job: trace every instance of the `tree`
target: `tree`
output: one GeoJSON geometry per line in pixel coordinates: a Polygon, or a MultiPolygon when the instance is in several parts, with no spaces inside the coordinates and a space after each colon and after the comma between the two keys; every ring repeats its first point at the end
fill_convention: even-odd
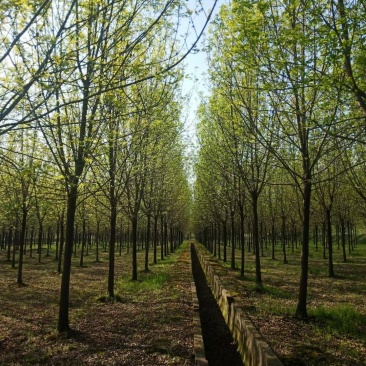
{"type": "Polygon", "coordinates": [[[327,50],[331,49],[331,44],[324,40],[324,35],[321,28],[317,28],[319,21],[315,15],[315,9],[325,6],[324,2],[295,3],[291,2],[255,2],[233,1],[232,12],[227,18],[231,33],[236,35],[236,41],[232,41],[231,51],[235,56],[232,69],[237,72],[256,70],[256,77],[251,84],[242,84],[240,102],[245,106],[244,101],[256,99],[245,99],[255,90],[261,101],[261,108],[253,108],[261,117],[256,120],[257,124],[252,124],[252,137],[273,155],[276,161],[284,167],[301,193],[303,203],[301,216],[303,223],[301,273],[298,302],[296,314],[299,318],[307,318],[306,300],[307,296],[311,192],[317,178],[317,167],[320,160],[331,151],[343,152],[333,139],[336,123],[340,119],[339,103],[342,94],[330,81],[329,75],[339,77],[340,73],[332,56],[327,50]]]}

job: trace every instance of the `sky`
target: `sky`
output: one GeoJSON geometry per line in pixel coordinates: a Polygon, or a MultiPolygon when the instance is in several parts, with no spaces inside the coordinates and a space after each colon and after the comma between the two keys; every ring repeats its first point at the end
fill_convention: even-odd
{"type": "MultiPolygon", "coordinates": [[[[184,112],[186,134],[188,139],[191,140],[192,145],[196,144],[196,112],[201,100],[199,94],[200,93],[208,94],[207,79],[207,65],[205,53],[203,49],[205,41],[207,41],[208,28],[206,28],[205,32],[197,47],[199,52],[188,55],[185,60],[186,72],[191,78],[184,80],[183,89],[183,93],[189,96],[189,101],[184,112]]],[[[196,4],[201,3],[207,14],[211,8],[214,2],[213,0],[189,0],[188,5],[190,9],[195,9],[196,4]]],[[[206,20],[205,12],[201,12],[199,15],[194,14],[192,15],[196,31],[198,34],[203,27],[206,20]]],[[[225,3],[225,0],[218,0],[218,1],[211,19],[212,20],[218,12],[221,5],[225,3]]],[[[189,39],[191,43],[195,40],[195,36],[193,28],[189,39]]],[[[193,150],[195,146],[190,146],[193,150]]]]}

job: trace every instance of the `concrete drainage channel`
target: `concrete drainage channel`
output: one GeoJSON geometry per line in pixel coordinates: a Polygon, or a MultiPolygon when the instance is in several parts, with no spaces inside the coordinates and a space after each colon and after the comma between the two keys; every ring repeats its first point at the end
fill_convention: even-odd
{"type": "Polygon", "coordinates": [[[191,285],[193,305],[193,309],[194,313],[193,314],[194,336],[194,340],[195,362],[195,366],[207,366],[208,364],[205,353],[203,340],[199,309],[199,302],[197,297],[196,286],[194,282],[192,282],[191,285]]]}
{"type": "Polygon", "coordinates": [[[199,321],[203,332],[196,331],[197,327],[195,327],[195,342],[196,366],[203,366],[208,364],[210,366],[244,366],[239,353],[237,351],[237,345],[233,340],[231,333],[225,322],[224,318],[207,282],[206,278],[194,249],[192,248],[191,253],[192,269],[198,300],[194,301],[195,313],[195,326],[199,321]]]}
{"type": "MultiPolygon", "coordinates": [[[[283,364],[274,352],[259,333],[251,321],[235,302],[235,298],[233,297],[224,289],[220,280],[213,269],[205,259],[204,254],[200,253],[192,242],[191,249],[192,269],[196,284],[198,300],[194,300],[195,314],[195,326],[201,322],[202,330],[197,337],[197,344],[195,336],[196,366],[207,366],[206,356],[210,366],[235,366],[239,365],[254,366],[283,366],[283,364]],[[212,311],[215,306],[220,311],[220,317],[212,313],[204,314],[212,311]],[[225,333],[225,331],[229,333],[229,343],[227,340],[227,334],[223,337],[216,333],[225,333]],[[196,320],[200,311],[200,319],[196,320]],[[207,291],[209,291],[211,299],[209,297],[207,291]],[[205,309],[206,305],[210,309],[205,309]],[[219,324],[215,324],[217,319],[219,324]],[[199,305],[199,311],[196,309],[199,305]],[[205,347],[203,350],[203,343],[205,347]],[[206,284],[209,283],[210,287],[206,284]]],[[[196,293],[193,288],[192,293],[196,293]]]]}

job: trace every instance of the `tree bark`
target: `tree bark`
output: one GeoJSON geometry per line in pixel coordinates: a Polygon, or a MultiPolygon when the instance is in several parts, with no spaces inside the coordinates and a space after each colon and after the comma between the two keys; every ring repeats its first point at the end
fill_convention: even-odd
{"type": "Polygon", "coordinates": [[[24,247],[26,238],[26,234],[27,216],[28,211],[26,207],[23,207],[22,214],[22,221],[20,237],[19,259],[18,266],[18,274],[17,281],[18,285],[22,285],[23,283],[23,276],[22,278],[23,270],[23,265],[24,247]]]}
{"type": "Polygon", "coordinates": [[[110,217],[110,231],[109,254],[109,258],[108,281],[108,296],[113,299],[115,297],[114,290],[115,267],[115,254],[116,232],[117,210],[115,203],[114,205],[114,202],[111,206],[110,217]]]}
{"type": "Polygon", "coordinates": [[[328,256],[329,270],[328,276],[332,278],[336,277],[335,276],[333,262],[333,242],[332,233],[331,214],[331,209],[327,207],[326,211],[327,231],[328,246],[329,254],[328,256]]]}
{"type": "Polygon", "coordinates": [[[245,270],[245,227],[244,206],[241,202],[239,205],[240,223],[240,235],[241,255],[241,267],[240,272],[241,278],[244,278],[245,270]]]}
{"type": "Polygon", "coordinates": [[[309,242],[310,220],[311,191],[312,189],[311,179],[311,175],[308,174],[304,182],[304,203],[303,210],[304,214],[303,231],[302,250],[301,261],[301,269],[300,282],[297,307],[295,314],[296,317],[302,319],[308,319],[307,308],[307,302],[308,280],[308,272],[309,250],[309,242]]]}
{"type": "Polygon", "coordinates": [[[255,249],[255,256],[256,278],[256,286],[258,290],[262,290],[263,286],[261,274],[260,252],[259,239],[259,231],[258,208],[258,196],[256,192],[253,192],[251,196],[252,196],[252,200],[253,220],[253,246],[255,249]]]}
{"type": "Polygon", "coordinates": [[[234,269],[235,269],[235,223],[234,221],[235,217],[235,213],[233,209],[231,212],[231,268],[234,269]]]}
{"type": "Polygon", "coordinates": [[[137,225],[138,221],[136,216],[131,217],[132,231],[132,281],[136,281],[138,277],[137,270],[137,225]]]}
{"type": "Polygon", "coordinates": [[[66,236],[63,269],[62,274],[59,307],[58,330],[61,333],[70,331],[69,320],[69,307],[70,285],[71,264],[72,258],[74,235],[74,226],[77,203],[77,196],[78,190],[77,186],[78,180],[71,185],[68,195],[67,202],[66,225],[66,236]]]}
{"type": "Polygon", "coordinates": [[[147,229],[146,236],[145,255],[145,271],[148,272],[149,270],[149,253],[150,241],[151,223],[151,215],[152,214],[148,213],[147,218],[147,229]]]}

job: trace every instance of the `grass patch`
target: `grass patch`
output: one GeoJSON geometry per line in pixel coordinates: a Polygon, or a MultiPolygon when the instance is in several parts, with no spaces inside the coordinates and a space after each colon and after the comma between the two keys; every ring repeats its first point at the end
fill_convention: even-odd
{"type": "Polygon", "coordinates": [[[271,296],[266,296],[261,298],[261,305],[257,309],[260,313],[265,314],[280,315],[280,316],[284,315],[289,316],[293,315],[295,311],[295,307],[291,302],[287,301],[280,301],[276,298],[271,296]]]}
{"type": "Polygon", "coordinates": [[[133,281],[127,278],[122,278],[117,282],[117,286],[120,292],[125,293],[132,293],[144,291],[155,291],[161,289],[166,282],[169,278],[169,275],[166,273],[158,273],[149,272],[145,273],[140,273],[138,281],[133,281]]]}
{"type": "Polygon", "coordinates": [[[353,336],[366,340],[366,335],[365,331],[366,327],[366,315],[359,312],[350,304],[343,304],[328,308],[321,306],[315,309],[311,309],[308,313],[312,316],[325,328],[327,332],[333,334],[353,336]]]}
{"type": "Polygon", "coordinates": [[[264,293],[274,297],[276,298],[289,299],[293,298],[293,294],[281,288],[272,286],[265,286],[264,289],[264,293]]]}

